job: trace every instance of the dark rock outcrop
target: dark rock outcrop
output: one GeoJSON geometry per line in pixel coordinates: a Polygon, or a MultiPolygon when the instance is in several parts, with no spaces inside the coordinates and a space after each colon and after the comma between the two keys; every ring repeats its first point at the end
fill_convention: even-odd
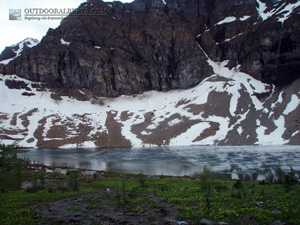
{"type": "MultiPolygon", "coordinates": [[[[167,91],[173,89],[189,88],[197,85],[205,78],[212,74],[212,70],[207,61],[206,53],[213,61],[229,60],[229,68],[241,63],[241,70],[260,80],[278,85],[284,85],[289,84],[299,78],[300,70],[300,22],[299,7],[295,9],[284,23],[278,22],[280,12],[265,20],[259,17],[257,8],[259,4],[254,0],[236,0],[232,1],[214,0],[165,0],[166,4],[161,0],[136,0],[128,5],[118,2],[107,3],[99,0],[82,3],[76,11],[63,20],[57,29],[50,29],[38,45],[32,48],[24,48],[23,53],[6,65],[0,64],[0,74],[16,74],[29,80],[42,82],[50,87],[60,89],[86,88],[101,96],[118,96],[124,94],[129,95],[151,90],[167,91]],[[106,14],[83,16],[77,13],[81,11],[90,12],[95,8],[106,14]],[[234,21],[225,23],[219,23],[227,17],[232,17],[234,21]]],[[[268,11],[278,10],[287,4],[297,2],[290,0],[274,5],[275,1],[267,0],[268,11]]],[[[0,56],[1,60],[14,56],[11,51],[6,49],[0,56]]]]}

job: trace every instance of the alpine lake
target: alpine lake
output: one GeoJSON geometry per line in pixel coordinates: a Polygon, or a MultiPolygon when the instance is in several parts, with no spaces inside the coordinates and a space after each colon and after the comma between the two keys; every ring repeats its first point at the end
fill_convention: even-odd
{"type": "Polygon", "coordinates": [[[262,180],[271,175],[275,180],[277,177],[276,169],[280,168],[285,171],[289,171],[292,168],[295,173],[300,175],[300,146],[294,145],[283,145],[281,146],[174,146],[154,147],[132,148],[102,149],[93,148],[53,149],[32,149],[24,153],[19,153],[17,157],[29,159],[33,162],[42,164],[55,168],[51,171],[65,173],[68,167],[88,170],[93,171],[106,171],[139,174],[141,171],[147,175],[188,176],[197,176],[202,172],[205,167],[211,170],[217,178],[252,180],[262,180]]]}

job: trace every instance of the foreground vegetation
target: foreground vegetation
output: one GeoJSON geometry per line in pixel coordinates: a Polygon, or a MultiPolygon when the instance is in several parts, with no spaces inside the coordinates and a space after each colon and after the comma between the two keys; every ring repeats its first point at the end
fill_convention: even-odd
{"type": "Polygon", "coordinates": [[[47,224],[65,224],[69,223],[84,224],[83,221],[88,221],[92,224],[105,224],[105,220],[112,224],[133,224],[162,222],[158,224],[167,224],[175,221],[183,221],[187,224],[199,224],[204,218],[215,222],[225,222],[232,224],[271,224],[275,221],[280,221],[290,224],[300,224],[300,186],[295,178],[292,168],[290,172],[286,174],[278,169],[278,173],[282,175],[280,179],[276,181],[270,176],[267,181],[253,182],[214,179],[212,174],[206,167],[197,179],[188,177],[145,176],[142,171],[139,175],[128,174],[97,172],[88,174],[81,171],[69,170],[67,174],[51,173],[46,173],[44,166],[31,162],[27,159],[17,159],[17,150],[12,150],[13,146],[6,146],[2,145],[0,155],[0,224],[39,224],[43,222],[47,224]],[[61,204],[65,204],[64,212],[55,211],[56,217],[50,218],[49,211],[59,208],[61,204]],[[58,216],[64,217],[69,212],[76,217],[81,219],[70,219],[66,221],[58,216]],[[30,182],[27,188],[21,189],[24,181],[30,182]],[[57,202],[61,199],[65,199],[65,203],[57,202]],[[89,215],[83,218],[82,214],[89,215]]]}

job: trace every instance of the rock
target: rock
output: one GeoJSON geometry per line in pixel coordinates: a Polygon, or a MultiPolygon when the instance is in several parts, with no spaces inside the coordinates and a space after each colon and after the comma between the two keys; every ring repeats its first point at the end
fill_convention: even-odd
{"type": "Polygon", "coordinates": [[[189,189],[189,186],[185,186],[187,187],[183,187],[179,190],[185,190],[189,189]]]}
{"type": "MultiPolygon", "coordinates": [[[[167,91],[173,89],[181,89],[193,87],[212,74],[212,67],[208,64],[206,54],[214,61],[229,60],[228,67],[241,63],[241,70],[260,80],[281,86],[289,84],[299,78],[300,50],[300,21],[296,9],[283,24],[277,21],[279,15],[275,15],[267,20],[262,21],[257,12],[257,5],[254,0],[230,1],[214,0],[216,1],[178,0],[168,1],[166,5],[161,1],[149,0],[136,0],[131,3],[124,4],[120,2],[114,2],[110,8],[106,2],[96,1],[92,5],[83,3],[77,8],[86,10],[96,7],[106,9],[106,15],[100,16],[82,16],[70,15],[63,20],[58,28],[54,29],[50,28],[39,44],[23,41],[12,47],[7,47],[0,56],[0,60],[14,58],[22,45],[21,53],[7,64],[0,64],[0,74],[14,74],[30,80],[42,82],[51,88],[64,90],[83,100],[87,97],[71,90],[85,88],[100,96],[107,96],[111,97],[141,93],[150,90],[167,91]],[[225,23],[221,22],[231,16],[234,21],[225,23]]],[[[275,6],[273,1],[268,1],[270,11],[275,7],[282,7],[293,2],[289,0],[275,6]]]]}
{"type": "Polygon", "coordinates": [[[184,221],[173,220],[168,218],[165,218],[164,220],[166,224],[168,224],[172,223],[173,224],[184,225],[189,224],[184,221]]]}
{"type": "Polygon", "coordinates": [[[8,79],[5,81],[5,85],[10,89],[20,89],[18,90],[24,89],[30,91],[30,90],[27,84],[23,81],[17,81],[13,79],[8,79]]]}
{"type": "Polygon", "coordinates": [[[224,222],[220,222],[217,224],[222,225],[229,225],[229,223],[224,222]]]}
{"type": "Polygon", "coordinates": [[[261,207],[263,207],[264,203],[265,202],[256,202],[256,206],[261,207]]]}
{"type": "Polygon", "coordinates": [[[69,223],[76,223],[81,221],[79,219],[71,218],[69,221],[69,223]]]}
{"type": "MultiPolygon", "coordinates": [[[[93,17],[70,16],[63,20],[60,27],[54,30],[50,29],[39,45],[25,52],[4,68],[6,74],[14,72],[27,79],[43,82],[53,88],[86,88],[96,92],[102,96],[116,96],[124,94],[130,95],[150,90],[165,91],[176,88],[188,88],[194,86],[213,72],[207,63],[205,55],[199,47],[188,24],[181,19],[177,11],[166,12],[164,4],[158,0],[159,5],[150,3],[146,4],[140,1],[134,2],[129,14],[126,14],[118,7],[108,10],[107,16],[93,17]],[[63,44],[68,41],[69,45],[63,44]]],[[[100,1],[95,3],[99,7],[107,7],[106,3],[100,1]]],[[[78,9],[87,8],[83,3],[78,9]]],[[[186,9],[187,5],[183,5],[186,9]]]]}
{"type": "Polygon", "coordinates": [[[243,215],[240,222],[241,224],[258,225],[259,223],[254,220],[251,216],[247,215],[243,215]]]}
{"type": "MultiPolygon", "coordinates": [[[[23,189],[27,189],[32,187],[33,186],[32,182],[27,181],[23,181],[25,182],[22,182],[21,188],[23,189]]],[[[2,172],[1,169],[0,172],[2,172]]]]}
{"type": "Polygon", "coordinates": [[[201,225],[214,225],[217,224],[213,221],[206,219],[202,219],[200,222],[201,225]]]}
{"type": "Polygon", "coordinates": [[[253,194],[256,192],[254,190],[251,190],[246,193],[253,194]]]}
{"type": "Polygon", "coordinates": [[[5,168],[0,168],[0,172],[3,173],[4,173],[8,170],[5,168]]]}
{"type": "Polygon", "coordinates": [[[276,221],[270,224],[268,225],[286,225],[286,223],[280,221],[276,221]]]}
{"type": "Polygon", "coordinates": [[[273,210],[272,213],[275,214],[281,214],[281,211],[277,209],[275,210],[273,210]]]}
{"type": "Polygon", "coordinates": [[[28,96],[28,97],[36,95],[34,93],[24,92],[21,94],[24,96],[28,96]]]}

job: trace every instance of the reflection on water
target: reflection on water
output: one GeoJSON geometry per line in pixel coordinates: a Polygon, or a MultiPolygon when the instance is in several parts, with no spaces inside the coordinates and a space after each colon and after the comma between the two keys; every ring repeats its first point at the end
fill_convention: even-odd
{"type": "Polygon", "coordinates": [[[43,164],[50,166],[64,166],[97,170],[131,173],[138,173],[143,170],[144,174],[154,175],[195,176],[201,172],[204,166],[208,167],[216,173],[218,177],[237,179],[258,180],[264,179],[266,175],[272,174],[276,180],[276,169],[280,166],[285,171],[289,170],[292,164],[294,171],[299,174],[300,168],[300,146],[239,146],[235,147],[229,146],[177,146],[175,147],[134,148],[128,149],[34,149],[29,152],[19,154],[19,158],[28,157],[32,160],[38,161],[43,164]]]}

